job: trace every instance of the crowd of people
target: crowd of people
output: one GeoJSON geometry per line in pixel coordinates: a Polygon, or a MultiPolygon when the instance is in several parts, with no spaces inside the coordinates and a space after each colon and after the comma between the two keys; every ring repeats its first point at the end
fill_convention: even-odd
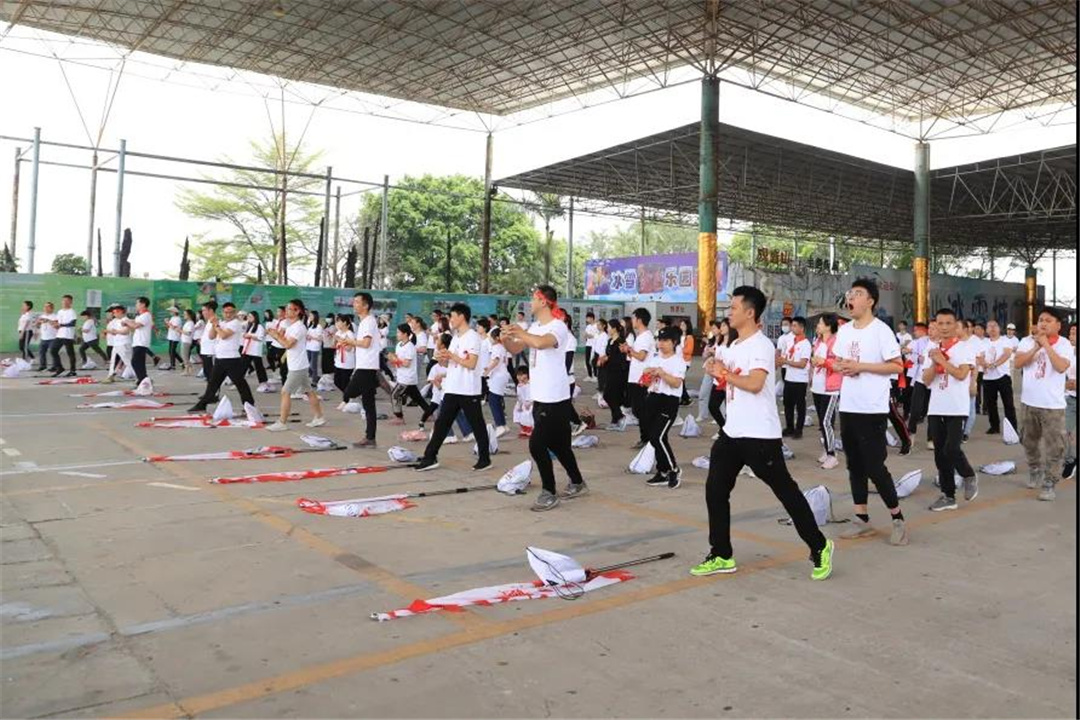
{"type": "MultiPolygon", "coordinates": [[[[706,488],[710,551],[691,574],[731,573],[736,569],[730,534],[730,494],[744,468],[771,488],[809,549],[814,580],[830,576],[835,546],[819,530],[809,504],[786,466],[787,442],[801,441],[813,407],[823,470],[839,468],[842,451],[852,495],[854,520],[840,537],[855,538],[876,532],[870,520],[869,492],[872,485],[887,511],[891,544],[906,545],[910,537],[887,458],[890,434],[902,456],[912,453],[921,423],[934,456],[940,493],[928,509],[947,512],[979,496],[979,476],[963,450],[979,413],[988,416],[987,434],[1018,433],[1030,468],[1027,483],[1043,501],[1054,500],[1056,483],[1076,470],[1076,334],[1053,307],[1041,309],[1028,337],[1018,338],[1015,326],[960,320],[950,308],[939,309],[929,322],[892,328],[879,318],[879,289],[872,279],[857,279],[845,296],[846,315],[823,313],[812,327],[806,317],[785,318],[775,344],[762,330],[767,297],[754,286],[734,289],[728,314],[703,332],[699,349],[689,321],[670,324],[639,307],[625,318],[597,318],[590,312],[581,331],[586,383],[596,383],[596,405],[610,412],[609,432],[637,431],[635,451],[651,446],[656,470],[646,484],[671,490],[680,487],[682,471],[669,435],[680,420],[680,408],[695,402],[685,379],[699,359],[704,373],[697,395],[696,422],[715,424],[706,488]],[[1021,419],[1014,404],[1014,380],[1020,380],[1021,419]]],[[[490,445],[516,425],[518,436],[526,439],[542,485],[532,510],[544,512],[590,492],[574,453],[573,438],[595,424],[591,413],[576,407],[575,355],[579,341],[553,287],[541,285],[530,298],[530,315],[474,317],[468,303],[458,303],[425,319],[411,314],[393,328],[389,316],[375,317],[370,293],[356,292],[351,312],[321,316],[297,298],[272,311],[240,310],[232,302],[204,302],[198,312],[171,308],[165,329],[169,362],[161,362],[150,350],[153,325],[148,298],[138,298],[132,312],[118,303],[107,308],[106,352],[100,347],[97,321],[89,310],[77,316],[69,294],[37,314],[28,300],[18,324],[20,353],[31,361],[33,335],[38,334],[38,369],[75,375],[75,332],[80,332],[83,369],[94,366],[90,351],[109,367],[105,383],[127,375],[143,381],[149,357],[162,368],[205,378],[206,388],[190,411],[203,413],[229,383],[247,405],[256,402],[247,376],[255,374],[257,391],[280,393],[280,413],[269,431],[286,430],[294,399],[307,399],[311,412],[308,428],[327,424],[321,392],[340,392],[339,410],[361,414],[363,429],[353,448],[376,449],[378,420],[404,426],[410,408],[426,446],[415,470],[435,470],[444,443],[476,442],[475,472],[491,468],[490,445]],[[379,415],[375,402],[380,391],[390,399],[391,414],[379,415]],[[569,482],[559,491],[553,461],[562,466],[569,482]],[[516,399],[509,416],[505,398],[516,399]]]]}

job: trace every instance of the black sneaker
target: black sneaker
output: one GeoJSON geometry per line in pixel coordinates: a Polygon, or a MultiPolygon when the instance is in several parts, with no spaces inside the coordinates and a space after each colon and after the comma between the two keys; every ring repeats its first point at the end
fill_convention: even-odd
{"type": "Polygon", "coordinates": [[[1072,460],[1065,463],[1063,469],[1062,476],[1063,480],[1072,477],[1077,467],[1077,460],[1072,460]]]}
{"type": "Polygon", "coordinates": [[[793,431],[790,435],[790,437],[794,440],[802,439],[803,435],[802,431],[796,430],[798,431],[793,431]]]}
{"type": "Polygon", "coordinates": [[[207,411],[207,404],[200,402],[187,409],[187,412],[192,413],[201,413],[207,411]]]}
{"type": "Polygon", "coordinates": [[[792,435],[792,431],[788,429],[783,429],[782,432],[782,437],[789,437],[792,435]]]}
{"type": "Polygon", "coordinates": [[[64,372],[62,368],[57,368],[59,369],[53,369],[51,370],[53,379],[54,378],[59,377],[64,372]]]}
{"type": "Polygon", "coordinates": [[[652,486],[668,486],[668,474],[658,471],[655,475],[646,481],[646,484],[652,486]]]}
{"type": "Polygon", "coordinates": [[[77,372],[73,369],[66,373],[66,377],[75,377],[77,376],[77,372]]]}
{"type": "Polygon", "coordinates": [[[438,460],[429,460],[425,458],[415,465],[415,470],[421,472],[437,469],[439,466],[438,460]]]}
{"type": "Polygon", "coordinates": [[[912,450],[912,443],[904,443],[901,447],[899,451],[899,456],[906,456],[911,454],[912,450]]]}
{"type": "Polygon", "coordinates": [[[486,460],[487,461],[480,460],[471,468],[475,471],[482,471],[488,469],[492,467],[492,463],[490,459],[486,460]]]}
{"type": "Polygon", "coordinates": [[[677,468],[668,473],[668,489],[677,489],[681,484],[681,468],[677,468]]]}

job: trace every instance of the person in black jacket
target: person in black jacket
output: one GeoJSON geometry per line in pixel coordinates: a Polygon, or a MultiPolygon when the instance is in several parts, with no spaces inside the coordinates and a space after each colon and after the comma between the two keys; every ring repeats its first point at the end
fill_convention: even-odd
{"type": "Polygon", "coordinates": [[[607,429],[622,432],[626,427],[624,414],[621,408],[625,405],[629,366],[629,361],[625,353],[620,351],[620,347],[627,342],[622,322],[612,319],[608,324],[608,334],[609,340],[606,354],[601,360],[605,378],[605,386],[603,397],[611,412],[612,422],[607,429]]]}

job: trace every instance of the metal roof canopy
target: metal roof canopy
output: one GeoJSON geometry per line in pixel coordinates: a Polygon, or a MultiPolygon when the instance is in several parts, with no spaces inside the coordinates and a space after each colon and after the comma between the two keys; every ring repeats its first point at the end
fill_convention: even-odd
{"type": "MultiPolygon", "coordinates": [[[[718,134],[718,216],[740,221],[907,246],[912,243],[914,173],[906,170],[723,124],[718,134]]],[[[1001,254],[1026,248],[1077,249],[1077,149],[1074,145],[931,171],[931,234],[935,247],[944,250],[993,248],[1001,254]]],[[[622,210],[626,217],[637,217],[643,207],[689,220],[698,210],[700,125],[691,124],[496,181],[501,186],[586,199],[585,207],[600,205],[622,210]]]]}
{"type": "Polygon", "coordinates": [[[935,122],[987,133],[1001,113],[1021,109],[1030,117],[1048,117],[1076,104],[1076,3],[1071,0],[1037,0],[1026,3],[982,0],[740,0],[719,5],[718,21],[713,25],[702,0],[387,0],[351,3],[323,0],[25,0],[0,4],[0,19],[182,60],[237,68],[295,80],[492,115],[506,115],[604,88],[631,94],[640,91],[641,81],[655,88],[672,84],[672,71],[688,66],[750,88],[800,102],[818,97],[915,127],[920,138],[933,136],[935,122]]]}

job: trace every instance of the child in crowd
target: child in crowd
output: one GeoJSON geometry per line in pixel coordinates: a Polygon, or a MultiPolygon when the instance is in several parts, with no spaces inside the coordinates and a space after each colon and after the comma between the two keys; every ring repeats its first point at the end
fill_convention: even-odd
{"type": "Polygon", "coordinates": [[[343,398],[336,409],[343,410],[349,401],[347,390],[348,385],[356,366],[355,347],[351,344],[355,336],[352,330],[352,317],[345,314],[336,314],[335,323],[334,385],[343,393],[343,398]]]}
{"type": "Polygon", "coordinates": [[[392,411],[395,417],[390,423],[398,425],[404,424],[403,410],[405,398],[411,400],[427,414],[429,409],[428,403],[422,396],[418,388],[418,355],[414,334],[408,324],[403,323],[397,326],[397,346],[389,356],[390,365],[395,369],[395,384],[392,394],[392,411]]]}
{"type": "Polygon", "coordinates": [[[505,396],[510,377],[507,367],[508,354],[502,343],[500,328],[493,328],[489,334],[490,345],[489,362],[486,368],[488,393],[487,400],[495,427],[496,438],[501,437],[507,433],[505,410],[505,396]]]}
{"type": "Polygon", "coordinates": [[[648,438],[656,453],[657,473],[646,483],[652,486],[665,486],[671,489],[679,487],[681,480],[681,472],[668,438],[668,434],[678,416],[687,365],[681,352],[675,353],[681,341],[681,332],[677,327],[668,326],[658,332],[658,354],[649,359],[645,375],[651,380],[646,401],[646,412],[641,422],[650,422],[648,438]]]}
{"type": "Polygon", "coordinates": [[[517,383],[517,398],[513,412],[513,420],[519,427],[519,438],[527,438],[531,436],[533,428],[532,404],[529,383],[529,369],[527,365],[521,365],[516,369],[517,383]]]}

